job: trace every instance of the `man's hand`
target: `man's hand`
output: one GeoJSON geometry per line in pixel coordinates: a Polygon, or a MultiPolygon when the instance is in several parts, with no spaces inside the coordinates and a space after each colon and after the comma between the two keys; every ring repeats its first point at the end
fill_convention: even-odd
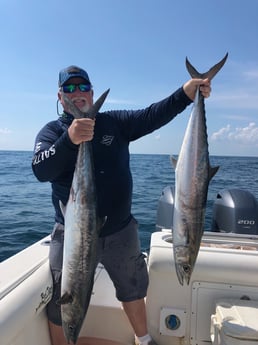
{"type": "Polygon", "coordinates": [[[72,123],[68,129],[68,134],[70,139],[74,144],[78,145],[83,142],[90,141],[93,139],[94,132],[95,120],[94,120],[87,118],[83,118],[81,119],[74,119],[72,123]]]}
{"type": "Polygon", "coordinates": [[[205,98],[209,97],[211,92],[211,87],[210,80],[208,79],[199,79],[195,78],[197,79],[192,79],[185,83],[183,86],[184,91],[188,97],[192,100],[194,100],[196,92],[198,86],[200,86],[200,91],[205,98]]]}

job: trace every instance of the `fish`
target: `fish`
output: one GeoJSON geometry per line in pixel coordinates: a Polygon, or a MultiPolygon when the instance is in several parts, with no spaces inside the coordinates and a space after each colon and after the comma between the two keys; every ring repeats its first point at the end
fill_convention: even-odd
{"type": "MultiPolygon", "coordinates": [[[[96,186],[95,184],[92,145],[91,141],[80,143],[68,202],[66,206],[62,206],[62,210],[64,215],[64,243],[61,288],[61,299],[58,301],[61,306],[61,310],[62,326],[65,337],[68,343],[71,341],[76,344],[79,334],[89,306],[94,280],[95,270],[97,262],[97,247],[100,229],[105,224],[105,219],[100,217],[98,212],[96,186]]],[[[94,119],[105,100],[110,89],[107,89],[86,113],[81,112],[63,92],[63,98],[71,114],[76,118],[81,118],[86,117],[94,119]]]]}
{"type": "MultiPolygon", "coordinates": [[[[173,213],[172,231],[173,253],[176,272],[180,285],[189,284],[198,254],[204,229],[204,223],[208,189],[209,183],[212,178],[217,172],[219,167],[211,167],[209,158],[208,143],[204,98],[198,87],[195,97],[191,113],[184,136],[182,145],[177,159],[171,157],[172,163],[175,169],[175,193],[173,213]]],[[[228,52],[224,58],[205,73],[199,73],[186,58],[186,67],[192,78],[212,79],[224,65],[228,56],[228,52]]]]}

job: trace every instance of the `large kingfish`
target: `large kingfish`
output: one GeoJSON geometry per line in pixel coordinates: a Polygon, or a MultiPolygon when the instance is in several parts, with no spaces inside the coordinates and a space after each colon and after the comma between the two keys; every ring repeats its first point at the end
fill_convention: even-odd
{"type": "MultiPolygon", "coordinates": [[[[173,236],[173,249],[176,271],[180,284],[183,285],[185,280],[188,285],[189,283],[199,250],[203,233],[207,195],[209,182],[216,173],[219,167],[212,168],[210,165],[208,147],[208,143],[205,112],[204,99],[198,88],[196,94],[192,110],[177,161],[172,157],[172,161],[175,168],[175,195],[172,230],[173,236]]],[[[192,78],[208,78],[210,81],[222,67],[227,59],[227,54],[219,63],[214,66],[206,73],[199,73],[186,58],[186,67],[192,78]]]]}
{"type": "MultiPolygon", "coordinates": [[[[60,304],[61,304],[62,327],[68,343],[72,341],[75,345],[88,308],[92,292],[97,256],[97,246],[100,229],[104,221],[99,218],[97,203],[96,188],[94,178],[94,171],[92,150],[92,146],[91,142],[84,142],[80,144],[68,202],[64,210],[65,227],[64,238],[64,246],[60,304]]],[[[63,92],[63,97],[70,113],[76,118],[88,117],[93,119],[96,115],[103,103],[109,91],[108,89],[86,113],[82,113],[69,99],[63,92]]]]}

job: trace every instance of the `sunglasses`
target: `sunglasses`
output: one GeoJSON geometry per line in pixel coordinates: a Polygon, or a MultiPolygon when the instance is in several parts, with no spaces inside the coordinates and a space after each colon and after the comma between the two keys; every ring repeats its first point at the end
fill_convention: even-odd
{"type": "Polygon", "coordinates": [[[81,84],[67,84],[62,86],[62,89],[64,93],[74,93],[78,87],[81,92],[89,92],[91,89],[91,85],[89,84],[79,83],[81,84]]]}

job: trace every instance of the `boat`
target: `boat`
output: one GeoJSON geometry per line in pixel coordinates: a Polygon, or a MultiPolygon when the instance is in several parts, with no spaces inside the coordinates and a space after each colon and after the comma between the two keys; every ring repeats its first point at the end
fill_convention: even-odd
{"type": "MultiPolygon", "coordinates": [[[[158,203],[157,218],[157,225],[151,237],[150,248],[146,256],[150,280],[146,302],[149,332],[158,345],[232,345],[258,345],[258,221],[257,202],[250,193],[239,190],[225,190],[218,194],[214,204],[213,231],[205,231],[194,270],[189,285],[180,285],[177,279],[172,251],[173,241],[170,227],[171,223],[171,207],[173,207],[173,187],[168,187],[163,190],[158,203]],[[231,231],[234,226],[236,231],[231,231]]],[[[52,290],[52,281],[48,260],[50,237],[48,236],[0,263],[0,333],[1,345],[51,345],[46,314],[46,306],[51,298],[52,290]]],[[[113,285],[102,264],[97,266],[91,301],[80,335],[87,344],[104,345],[125,345],[134,344],[134,333],[120,304],[116,299],[113,285]]]]}

